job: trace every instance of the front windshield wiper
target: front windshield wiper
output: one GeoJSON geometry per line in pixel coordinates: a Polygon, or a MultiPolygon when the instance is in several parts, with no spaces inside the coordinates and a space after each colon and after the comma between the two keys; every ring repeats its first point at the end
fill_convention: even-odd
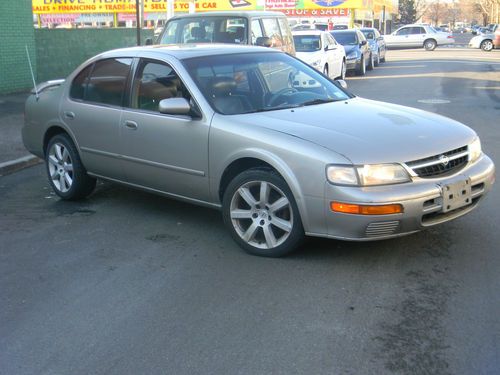
{"type": "Polygon", "coordinates": [[[333,99],[329,98],[331,99],[316,99],[308,101],[305,102],[300,104],[300,106],[307,106],[321,104],[334,102],[342,100],[340,99],[333,99]]]}
{"type": "Polygon", "coordinates": [[[242,114],[245,114],[254,113],[271,111],[278,110],[289,109],[296,108],[302,106],[302,104],[293,104],[295,105],[284,106],[280,105],[278,106],[259,108],[257,109],[244,112],[240,113],[242,114]]]}

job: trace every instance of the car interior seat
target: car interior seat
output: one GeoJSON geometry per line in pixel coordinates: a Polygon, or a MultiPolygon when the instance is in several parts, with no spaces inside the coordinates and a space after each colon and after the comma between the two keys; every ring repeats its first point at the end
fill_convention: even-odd
{"type": "Polygon", "coordinates": [[[208,86],[209,91],[214,107],[220,112],[228,115],[242,113],[251,110],[252,107],[248,98],[244,95],[236,94],[237,84],[234,78],[228,77],[214,77],[209,81],[208,86]]]}

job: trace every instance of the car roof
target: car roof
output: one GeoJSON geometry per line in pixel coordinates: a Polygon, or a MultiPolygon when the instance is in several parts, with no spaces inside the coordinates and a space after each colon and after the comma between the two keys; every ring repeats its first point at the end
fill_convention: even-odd
{"type": "Polygon", "coordinates": [[[353,28],[349,29],[344,29],[334,30],[330,30],[331,33],[357,33],[355,32],[359,30],[360,29],[355,29],[353,28]]]}
{"type": "Polygon", "coordinates": [[[216,12],[206,12],[186,14],[177,15],[169,19],[169,21],[174,19],[189,18],[194,18],[213,17],[217,16],[234,17],[232,16],[247,17],[245,18],[252,17],[273,16],[286,17],[283,12],[263,11],[220,11],[216,12]]]}
{"type": "Polygon", "coordinates": [[[141,56],[141,53],[149,53],[153,52],[159,54],[164,54],[181,60],[191,58],[218,55],[249,53],[282,53],[282,52],[271,48],[255,46],[245,45],[206,43],[200,44],[178,44],[162,45],[142,46],[125,48],[108,51],[96,56],[96,58],[129,57],[141,56]]]}
{"type": "Polygon", "coordinates": [[[310,29],[308,30],[302,30],[292,31],[292,35],[320,35],[323,33],[325,33],[326,32],[318,29],[310,29]]]}

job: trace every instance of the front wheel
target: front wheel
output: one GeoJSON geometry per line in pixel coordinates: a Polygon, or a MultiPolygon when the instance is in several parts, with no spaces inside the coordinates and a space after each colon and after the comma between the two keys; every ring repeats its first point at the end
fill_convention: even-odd
{"type": "Polygon", "coordinates": [[[370,71],[374,69],[374,58],[372,53],[370,53],[370,54],[367,70],[371,70],[370,71]]]}
{"type": "Polygon", "coordinates": [[[347,68],[346,69],[346,65],[345,61],[342,61],[342,63],[340,73],[339,79],[344,80],[345,80],[347,68]]]}
{"type": "Polygon", "coordinates": [[[437,45],[436,41],[432,39],[429,39],[424,42],[424,46],[425,50],[429,51],[433,51],[436,47],[437,45]]]}
{"type": "Polygon", "coordinates": [[[356,70],[356,74],[360,76],[362,76],[366,74],[366,67],[363,55],[361,58],[360,65],[356,70]]]}
{"type": "Polygon", "coordinates": [[[490,40],[484,40],[483,42],[482,40],[480,47],[483,51],[487,51],[488,52],[492,50],[493,48],[493,42],[490,40]]]}
{"type": "Polygon", "coordinates": [[[254,255],[270,257],[278,257],[289,253],[296,249],[304,237],[304,232],[299,212],[292,193],[283,178],[273,171],[265,169],[251,169],[241,173],[232,180],[224,193],[223,202],[223,219],[229,229],[234,240],[247,252],[254,255]]]}
{"type": "Polygon", "coordinates": [[[380,51],[377,51],[377,53],[376,57],[374,61],[374,65],[375,67],[379,66],[380,62],[380,51]]]}
{"type": "Polygon", "coordinates": [[[83,198],[87,196],[94,190],[97,180],[89,176],[82,164],[76,147],[69,136],[62,133],[54,136],[50,141],[47,147],[45,155],[46,165],[50,183],[55,193],[64,200],[75,200],[83,198]]]}

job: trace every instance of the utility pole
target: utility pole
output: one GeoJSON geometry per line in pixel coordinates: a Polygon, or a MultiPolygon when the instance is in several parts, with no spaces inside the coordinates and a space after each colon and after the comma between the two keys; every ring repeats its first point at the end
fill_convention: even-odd
{"type": "Polygon", "coordinates": [[[136,0],[136,21],[137,31],[137,46],[140,46],[141,44],[141,26],[140,7],[139,0],[136,0]]]}

